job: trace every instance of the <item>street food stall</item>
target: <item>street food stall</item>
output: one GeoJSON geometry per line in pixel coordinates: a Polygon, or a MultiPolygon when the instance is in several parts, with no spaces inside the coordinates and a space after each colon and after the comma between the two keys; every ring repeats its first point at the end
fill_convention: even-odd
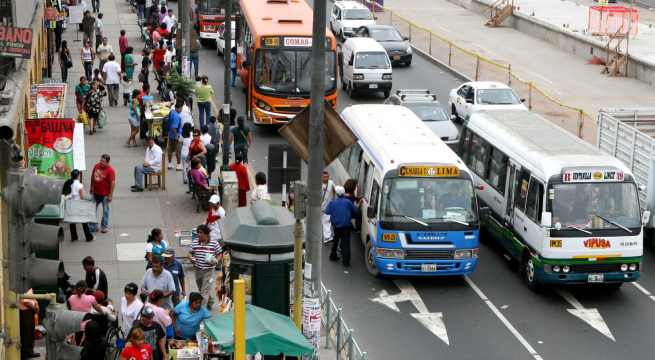
{"type": "Polygon", "coordinates": [[[145,109],[144,114],[148,131],[147,135],[153,137],[158,144],[163,144],[165,134],[164,123],[172,108],[174,102],[165,102],[153,103],[153,96],[144,96],[143,99],[145,109]]]}

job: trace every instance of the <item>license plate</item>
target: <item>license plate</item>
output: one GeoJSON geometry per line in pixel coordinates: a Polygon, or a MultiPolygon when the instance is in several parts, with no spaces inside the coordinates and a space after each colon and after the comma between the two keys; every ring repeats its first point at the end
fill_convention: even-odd
{"type": "Polygon", "coordinates": [[[437,271],[437,265],[435,264],[422,264],[421,267],[421,271],[424,272],[432,272],[437,271]]]}
{"type": "Polygon", "coordinates": [[[600,283],[604,282],[604,274],[588,274],[588,282],[591,283],[600,283]]]}
{"type": "Polygon", "coordinates": [[[376,89],[378,88],[378,84],[369,84],[369,88],[372,89],[376,89]]]}
{"type": "Polygon", "coordinates": [[[399,55],[394,55],[393,58],[393,60],[400,60],[401,56],[399,55]]]}

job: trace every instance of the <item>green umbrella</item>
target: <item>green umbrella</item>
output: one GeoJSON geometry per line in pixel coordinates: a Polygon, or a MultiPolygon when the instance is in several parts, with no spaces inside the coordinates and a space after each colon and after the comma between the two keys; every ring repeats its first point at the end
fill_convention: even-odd
{"type": "MultiPolygon", "coordinates": [[[[314,351],[312,346],[296,327],[289,317],[246,303],[246,353],[251,354],[260,353],[264,355],[278,355],[295,356],[312,355],[314,351]]],[[[205,328],[207,332],[214,340],[218,342],[222,350],[227,353],[232,353],[234,349],[233,338],[233,311],[222,315],[218,315],[211,319],[205,321],[205,328]]]]}

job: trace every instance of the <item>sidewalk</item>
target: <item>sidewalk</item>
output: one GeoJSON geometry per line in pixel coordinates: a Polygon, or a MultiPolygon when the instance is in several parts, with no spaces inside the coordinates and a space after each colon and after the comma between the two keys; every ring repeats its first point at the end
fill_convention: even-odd
{"type": "MultiPolygon", "coordinates": [[[[583,135],[585,140],[593,142],[595,135],[595,115],[600,107],[628,106],[647,106],[652,104],[654,89],[647,84],[631,78],[613,78],[600,74],[600,66],[589,65],[581,58],[566,52],[544,41],[539,40],[508,27],[490,28],[484,25],[487,19],[445,0],[432,0],[428,2],[420,0],[386,0],[385,6],[397,14],[450,40],[455,44],[501,64],[511,64],[512,72],[522,78],[530,81],[553,97],[568,105],[581,108],[591,115],[593,119],[586,119],[583,135]]],[[[442,46],[435,51],[445,51],[448,58],[448,47],[442,46]]],[[[487,80],[482,71],[481,80],[487,80]]],[[[433,39],[433,55],[434,45],[438,41],[433,39]]],[[[441,53],[438,58],[444,58],[441,53]]],[[[459,64],[453,63],[454,68],[459,64]]]]}

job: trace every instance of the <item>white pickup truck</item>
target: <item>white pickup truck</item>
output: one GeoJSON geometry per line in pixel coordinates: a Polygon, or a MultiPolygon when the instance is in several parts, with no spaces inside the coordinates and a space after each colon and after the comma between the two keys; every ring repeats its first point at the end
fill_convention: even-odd
{"type": "Polygon", "coordinates": [[[649,218],[644,220],[644,243],[655,246],[655,187],[655,108],[608,108],[599,110],[597,125],[597,146],[601,151],[612,155],[627,165],[631,170],[640,189],[639,194],[642,211],[649,218]]]}

